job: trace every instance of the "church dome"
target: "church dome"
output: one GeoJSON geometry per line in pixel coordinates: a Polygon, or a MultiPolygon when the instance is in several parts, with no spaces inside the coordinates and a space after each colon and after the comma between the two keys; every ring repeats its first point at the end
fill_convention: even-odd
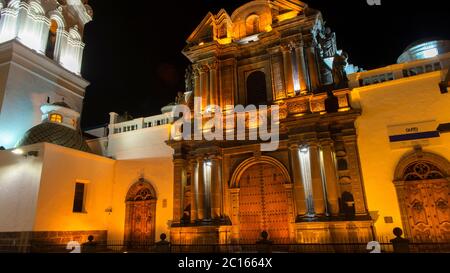
{"type": "Polygon", "coordinates": [[[450,52],[450,40],[446,40],[438,38],[428,38],[426,39],[422,39],[415,42],[409,45],[398,59],[396,63],[405,63],[413,61],[436,57],[438,55],[444,54],[450,52]]]}
{"type": "Polygon", "coordinates": [[[17,147],[25,146],[44,142],[53,144],[65,147],[74,149],[85,152],[90,152],[89,147],[83,138],[80,132],[66,126],[54,123],[49,122],[45,122],[32,128],[25,133],[22,139],[18,143],[17,147]]]}

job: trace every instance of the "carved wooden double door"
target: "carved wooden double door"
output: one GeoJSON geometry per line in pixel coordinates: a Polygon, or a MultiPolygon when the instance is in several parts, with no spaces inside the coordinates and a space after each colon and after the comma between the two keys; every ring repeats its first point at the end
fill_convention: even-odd
{"type": "Polygon", "coordinates": [[[446,241],[450,242],[450,210],[449,206],[450,182],[445,179],[437,179],[435,180],[406,181],[403,186],[398,189],[404,221],[409,231],[409,235],[415,242],[441,242],[446,241]]]}
{"type": "Polygon", "coordinates": [[[260,239],[261,232],[266,230],[269,234],[269,239],[277,243],[287,243],[289,240],[289,202],[282,174],[278,167],[267,164],[256,164],[247,169],[241,177],[240,182],[239,212],[240,230],[240,237],[241,243],[253,244],[260,239]]]}
{"type": "Polygon", "coordinates": [[[126,240],[129,248],[143,248],[155,243],[155,220],[156,200],[148,200],[146,201],[137,201],[127,202],[127,212],[126,235],[126,240]]]}

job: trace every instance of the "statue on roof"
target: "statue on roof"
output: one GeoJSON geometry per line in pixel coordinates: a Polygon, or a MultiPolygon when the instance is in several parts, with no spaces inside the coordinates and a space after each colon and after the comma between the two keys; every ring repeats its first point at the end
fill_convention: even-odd
{"type": "Polygon", "coordinates": [[[332,70],[335,88],[337,89],[341,89],[349,87],[348,86],[348,80],[345,68],[348,64],[347,59],[348,61],[348,55],[346,52],[342,52],[340,55],[337,53],[335,54],[333,62],[333,66],[332,70]]]}
{"type": "Polygon", "coordinates": [[[328,58],[333,57],[336,53],[337,49],[336,42],[336,34],[333,32],[331,30],[328,26],[324,31],[318,33],[316,38],[317,40],[320,51],[323,58],[328,58]]]}

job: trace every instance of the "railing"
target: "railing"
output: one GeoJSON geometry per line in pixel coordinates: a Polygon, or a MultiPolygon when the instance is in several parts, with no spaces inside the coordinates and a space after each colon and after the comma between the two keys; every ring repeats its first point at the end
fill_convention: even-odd
{"type": "MultiPolygon", "coordinates": [[[[100,243],[87,246],[82,245],[79,249],[79,253],[224,253],[222,254],[231,253],[332,253],[369,253],[377,250],[377,247],[372,248],[366,243],[315,243],[293,244],[273,244],[269,243],[249,244],[222,244],[190,245],[183,245],[171,244],[167,242],[152,244],[143,243],[130,245],[121,241],[116,242],[100,243]]],[[[0,246],[0,253],[16,253],[20,252],[41,253],[68,253],[72,252],[77,253],[75,248],[68,248],[67,245],[54,245],[34,244],[36,245],[18,246],[0,246]]],[[[411,243],[408,245],[409,253],[450,253],[450,243],[411,243]]],[[[392,243],[388,242],[378,242],[378,250],[382,253],[393,253],[394,249],[392,243]]]]}

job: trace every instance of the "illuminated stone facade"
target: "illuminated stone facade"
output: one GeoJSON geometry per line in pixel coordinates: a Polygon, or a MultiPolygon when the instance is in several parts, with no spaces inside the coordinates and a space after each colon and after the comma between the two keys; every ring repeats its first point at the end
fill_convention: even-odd
{"type": "Polygon", "coordinates": [[[230,16],[223,9],[216,15],[208,14],[188,39],[188,44],[182,52],[192,63],[192,91],[193,97],[202,97],[202,111],[208,111],[206,105],[217,105],[226,111],[228,106],[256,104],[280,105],[280,145],[278,150],[271,152],[261,152],[258,141],[169,141],[174,150],[174,217],[171,233],[172,242],[184,244],[199,243],[255,243],[263,230],[268,231],[272,240],[278,243],[331,242],[335,237],[344,240],[357,238],[373,239],[372,224],[366,204],[356,139],[356,130],[354,124],[361,112],[350,107],[348,95],[351,91],[332,77],[336,67],[328,65],[335,59],[345,55],[336,49],[335,35],[325,28],[321,13],[298,1],[252,1],[239,8],[230,16]],[[260,82],[255,88],[254,80],[260,82]],[[342,165],[338,171],[338,160],[342,165]]]}
{"type": "MultiPolygon", "coordinates": [[[[251,1],[239,8],[230,16],[223,9],[216,15],[209,13],[189,38],[183,53],[192,63],[186,74],[186,93],[178,96],[175,103],[164,107],[161,115],[135,119],[110,112],[109,126],[86,132],[97,137],[86,141],[92,153],[50,138],[27,142],[23,146],[0,151],[0,247],[11,247],[16,251],[64,251],[65,245],[74,240],[83,243],[88,235],[94,235],[97,241],[107,241],[109,247],[118,246],[124,251],[154,244],[161,233],[167,233],[170,243],[181,246],[203,244],[255,244],[264,229],[276,244],[362,242],[392,238],[392,228],[403,227],[406,236],[416,242],[449,242],[450,120],[448,41],[427,42],[409,47],[396,64],[363,72],[346,62],[347,54],[336,48],[336,37],[324,24],[321,13],[298,1],[251,1]],[[236,105],[263,104],[280,106],[280,143],[276,151],[261,151],[261,141],[237,140],[230,141],[182,140],[171,134],[177,120],[173,111],[177,104],[193,106],[195,97],[202,97],[202,113],[212,113],[211,103],[220,106],[227,117],[237,118],[231,109],[236,105]],[[76,209],[77,193],[80,183],[85,190],[81,210],[76,209]],[[63,249],[30,249],[39,244],[61,245],[63,249]]],[[[0,49],[8,48],[11,59],[1,72],[19,75],[14,79],[2,77],[0,83],[15,87],[5,91],[0,116],[0,142],[12,125],[24,132],[39,123],[58,124],[71,132],[61,140],[67,140],[77,127],[86,82],[39,52],[16,40],[0,44],[0,49]],[[39,80],[19,81],[28,68],[41,72],[39,80]],[[45,100],[56,95],[65,98],[64,103],[44,104],[45,100]],[[60,73],[60,78],[50,78],[51,71],[60,73]],[[15,120],[13,116],[21,116],[26,120],[15,120]],[[30,92],[37,89],[44,91],[38,94],[30,92]],[[27,107],[34,111],[21,111],[27,107]]],[[[8,4],[20,2],[21,11],[37,6],[39,1],[0,1],[1,12],[8,4]]],[[[92,15],[88,6],[67,7],[63,5],[63,11],[82,11],[92,15]]],[[[245,135],[258,126],[248,120],[245,135]]]]}

